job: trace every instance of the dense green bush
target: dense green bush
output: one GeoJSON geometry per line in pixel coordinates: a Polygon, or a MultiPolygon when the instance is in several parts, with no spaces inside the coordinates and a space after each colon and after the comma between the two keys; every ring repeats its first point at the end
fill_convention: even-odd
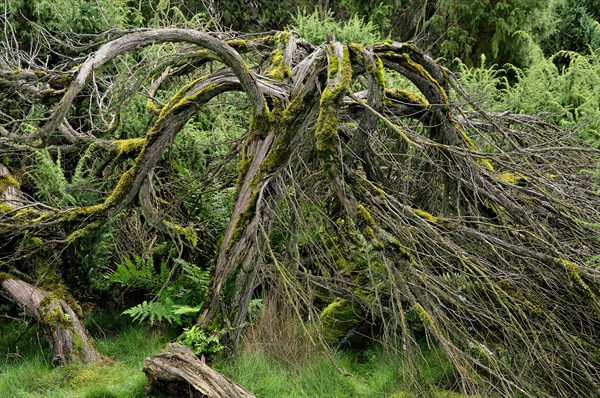
{"type": "Polygon", "coordinates": [[[462,83],[477,103],[484,108],[501,112],[506,111],[541,116],[565,128],[574,130],[583,139],[593,146],[600,147],[600,98],[597,91],[600,86],[600,55],[594,51],[587,55],[572,52],[562,51],[548,58],[544,58],[538,49],[538,57],[531,67],[522,69],[511,65],[501,69],[495,65],[487,66],[483,57],[479,67],[471,68],[457,60],[459,67],[462,83]],[[557,66],[555,60],[557,56],[569,60],[566,67],[557,66]],[[506,76],[510,74],[513,78],[509,80],[506,76]]]}
{"type": "Polygon", "coordinates": [[[329,33],[333,33],[336,40],[344,42],[367,44],[371,44],[382,39],[377,29],[377,26],[370,21],[366,21],[355,14],[344,23],[337,21],[331,11],[327,11],[324,15],[320,15],[318,9],[309,14],[304,7],[298,10],[293,19],[292,29],[298,32],[305,39],[314,44],[319,44],[324,41],[329,33]]]}

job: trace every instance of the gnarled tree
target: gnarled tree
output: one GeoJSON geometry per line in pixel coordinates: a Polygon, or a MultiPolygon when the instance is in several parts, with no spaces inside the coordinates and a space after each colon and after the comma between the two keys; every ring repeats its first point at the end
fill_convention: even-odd
{"type": "MultiPolygon", "coordinates": [[[[160,157],[183,127],[215,97],[232,90],[246,94],[250,122],[241,142],[235,205],[214,265],[212,287],[199,320],[200,326],[224,327],[235,345],[246,321],[249,302],[258,290],[279,289],[322,343],[337,343],[366,320],[382,326],[382,339],[413,365],[421,349],[413,325],[423,325],[426,336],[443,350],[452,364],[463,392],[508,396],[592,396],[600,394],[598,273],[600,202],[593,174],[586,170],[596,165],[598,152],[580,147],[573,135],[532,116],[485,112],[465,96],[454,76],[410,43],[385,42],[366,47],[329,40],[316,47],[287,32],[250,36],[224,37],[187,29],[167,28],[123,33],[119,38],[103,37],[105,43],[74,67],[72,60],[50,70],[31,57],[26,65],[17,51],[8,51],[0,59],[0,83],[21,108],[1,110],[0,130],[2,151],[15,164],[26,151],[41,147],[74,155],[87,150],[102,158],[97,175],[118,175],[99,203],[59,206],[23,195],[23,202],[2,205],[0,232],[5,238],[3,267],[19,270],[15,250],[30,235],[59,247],[72,244],[127,207],[142,206],[145,215],[176,236],[183,228],[161,213],[160,192],[153,183],[160,157]],[[147,128],[124,140],[118,113],[132,91],[148,97],[147,128]],[[347,329],[339,333],[325,333],[337,311],[354,314],[343,322],[347,329]],[[406,89],[390,86],[388,76],[400,81],[406,89]]],[[[214,164],[205,176],[212,181],[222,164],[214,164]]]]}

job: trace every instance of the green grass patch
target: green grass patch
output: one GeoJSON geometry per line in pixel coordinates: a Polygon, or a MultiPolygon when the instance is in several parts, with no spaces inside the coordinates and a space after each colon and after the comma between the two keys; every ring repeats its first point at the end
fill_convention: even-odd
{"type": "MultiPolygon", "coordinates": [[[[128,398],[145,397],[146,378],[142,371],[143,361],[149,355],[160,351],[166,342],[174,337],[169,333],[134,324],[128,319],[108,314],[98,314],[92,319],[87,321],[88,328],[93,335],[98,349],[106,358],[100,362],[89,365],[73,365],[55,368],[51,366],[52,353],[41,332],[36,326],[29,327],[23,322],[0,323],[0,398],[128,398]]],[[[284,363],[249,345],[232,358],[219,358],[212,366],[254,393],[258,398],[349,397],[366,398],[389,397],[400,398],[417,396],[424,391],[430,391],[433,397],[458,398],[463,396],[451,391],[455,383],[451,366],[433,350],[426,350],[418,371],[428,380],[429,387],[415,385],[413,376],[401,361],[379,346],[375,344],[372,348],[360,351],[337,351],[332,354],[335,363],[323,352],[301,360],[284,363]],[[335,366],[350,374],[344,376],[335,366]]]]}
{"type": "Polygon", "coordinates": [[[18,321],[0,325],[0,398],[100,398],[132,398],[145,396],[144,389],[147,380],[142,372],[143,360],[150,354],[158,352],[168,339],[163,334],[139,325],[121,325],[116,329],[110,330],[102,329],[96,325],[95,339],[98,350],[107,358],[99,362],[88,365],[72,365],[54,368],[51,365],[51,351],[37,327],[30,328],[23,333],[25,326],[18,321]],[[14,341],[20,335],[16,343],[14,341]]]}
{"type": "Polygon", "coordinates": [[[431,383],[430,388],[414,385],[414,379],[401,361],[390,356],[379,347],[360,352],[340,351],[332,353],[337,366],[350,375],[343,375],[336,367],[328,356],[323,353],[302,366],[290,366],[274,360],[259,350],[247,349],[225,362],[221,362],[214,365],[217,369],[243,386],[260,398],[297,398],[322,397],[341,398],[354,397],[359,398],[394,397],[398,398],[419,396],[427,389],[436,397],[458,398],[464,396],[448,390],[454,382],[450,366],[432,350],[426,352],[421,364],[421,371],[431,383]]]}

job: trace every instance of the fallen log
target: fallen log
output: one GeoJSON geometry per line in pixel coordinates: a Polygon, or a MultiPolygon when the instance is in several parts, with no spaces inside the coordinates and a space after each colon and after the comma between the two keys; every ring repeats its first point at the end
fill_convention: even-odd
{"type": "Polygon", "coordinates": [[[235,382],[229,379],[213,369],[197,358],[193,352],[186,346],[176,343],[171,343],[165,351],[159,354],[150,356],[145,360],[143,370],[148,379],[147,393],[152,394],[160,394],[160,396],[175,397],[206,398],[255,398],[254,395],[235,382]]]}

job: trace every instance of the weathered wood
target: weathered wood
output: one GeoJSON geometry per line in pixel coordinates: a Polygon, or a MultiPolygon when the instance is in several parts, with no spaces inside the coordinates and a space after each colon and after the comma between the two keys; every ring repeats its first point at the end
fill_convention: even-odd
{"type": "Polygon", "coordinates": [[[50,293],[21,280],[13,278],[3,279],[0,284],[13,301],[27,309],[50,333],[54,352],[53,365],[66,365],[72,363],[82,363],[87,364],[103,358],[97,350],[76,312],[65,300],[53,297],[50,293]]]}
{"type": "Polygon", "coordinates": [[[148,393],[171,397],[210,398],[255,398],[255,396],[233,381],[224,376],[199,360],[189,348],[176,342],[168,346],[167,350],[159,354],[148,357],[144,364],[143,370],[148,379],[148,393]]]}

